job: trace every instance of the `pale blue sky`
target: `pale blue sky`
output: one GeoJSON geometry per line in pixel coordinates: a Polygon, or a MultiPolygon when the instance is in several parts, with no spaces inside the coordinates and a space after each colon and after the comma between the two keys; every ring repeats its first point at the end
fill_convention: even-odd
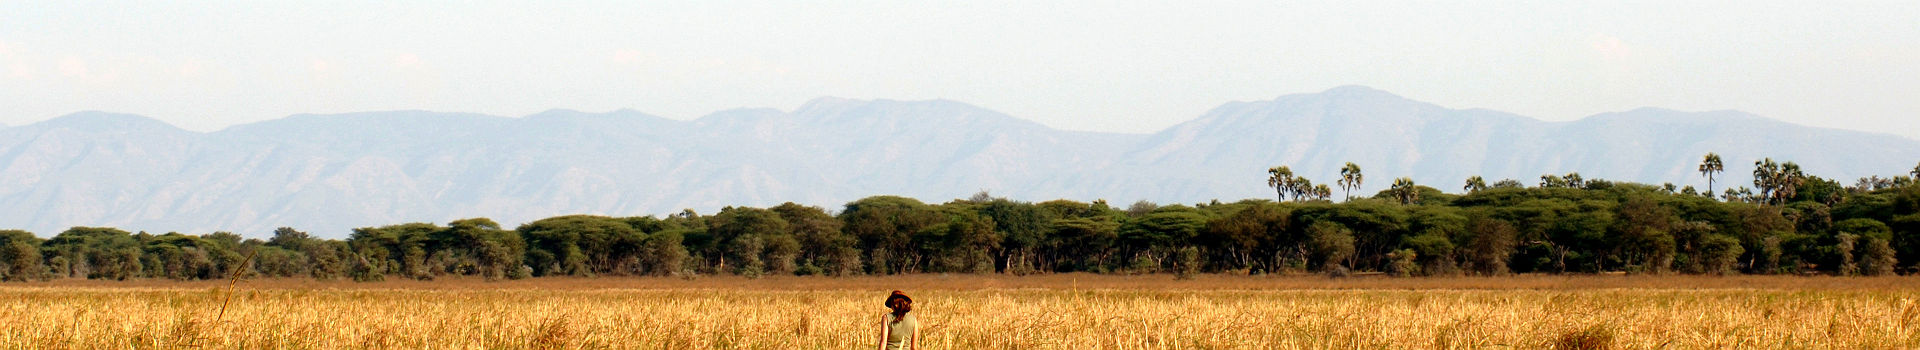
{"type": "Polygon", "coordinates": [[[1388,3],[1250,1],[1112,2],[965,1],[961,2],[748,2],[714,1],[662,3],[362,2],[73,2],[14,1],[0,3],[0,124],[21,125],[81,110],[104,110],[148,115],[196,131],[294,114],[416,109],[520,116],[552,108],[598,111],[630,108],[681,120],[739,106],[791,109],[815,97],[959,100],[1065,129],[1147,133],[1187,120],[1229,100],[1256,100],[1356,83],[1455,108],[1492,108],[1556,121],[1647,106],[1692,110],[1738,109],[1801,124],[1884,132],[1920,138],[1920,1],[1836,2],[1646,2],[1618,4],[1585,1],[1388,3]]]}

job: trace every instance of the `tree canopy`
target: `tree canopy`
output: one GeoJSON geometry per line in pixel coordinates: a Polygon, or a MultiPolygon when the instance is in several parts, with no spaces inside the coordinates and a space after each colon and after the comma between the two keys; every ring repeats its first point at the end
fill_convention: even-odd
{"type": "MultiPolygon", "coordinates": [[[[791,203],[766,208],[728,207],[708,216],[689,210],[664,217],[557,216],[506,228],[487,218],[357,228],[345,239],[321,239],[293,228],[276,229],[268,239],[246,239],[228,232],[200,234],[129,232],[111,227],[74,227],[44,239],[23,230],[0,230],[0,281],[75,278],[105,279],[158,278],[185,280],[254,276],[368,280],[395,278],[428,280],[448,276],[512,279],[546,276],[686,276],[706,274],[847,276],[916,273],[1234,273],[1241,274],[1376,271],[1399,275],[1497,275],[1515,273],[1865,274],[1920,273],[1920,186],[1906,175],[1862,178],[1851,186],[1807,174],[1794,162],[1756,161],[1754,186],[1715,192],[1585,178],[1577,173],[1543,175],[1532,188],[1515,179],[1468,178],[1457,195],[1400,178],[1379,194],[1334,202],[1324,185],[1315,186],[1286,166],[1270,168],[1265,179],[1276,190],[1274,199],[1163,205],[1140,201],[1122,211],[1103,200],[1026,202],[982,194],[937,204],[896,196],[875,196],[848,202],[837,211],[791,203]]],[[[1345,191],[1363,182],[1358,166],[1348,163],[1336,183],[1345,191]]],[[[1710,155],[1700,168],[1708,178],[1724,170],[1717,156],[1710,155]]]]}

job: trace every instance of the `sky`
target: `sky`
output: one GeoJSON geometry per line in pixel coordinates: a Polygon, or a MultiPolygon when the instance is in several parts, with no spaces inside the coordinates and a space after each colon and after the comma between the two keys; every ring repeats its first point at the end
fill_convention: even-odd
{"type": "Polygon", "coordinates": [[[1920,1],[1819,2],[1733,1],[1534,1],[1494,2],[1203,1],[821,1],[552,2],[308,1],[156,2],[0,1],[0,125],[23,125],[86,109],[134,113],[200,132],[295,114],[413,109],[520,116],[556,108],[598,112],[626,108],[682,120],[732,108],[795,108],[816,97],[962,101],[1062,129],[1146,133],[1190,120],[1221,104],[1359,84],[1452,108],[1487,108],[1555,121],[1649,106],[1695,111],[1734,109],[1800,124],[1920,137],[1920,1]]]}

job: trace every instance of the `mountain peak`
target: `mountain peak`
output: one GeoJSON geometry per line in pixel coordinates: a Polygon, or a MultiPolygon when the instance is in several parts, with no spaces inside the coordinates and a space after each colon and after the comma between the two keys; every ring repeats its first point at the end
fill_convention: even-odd
{"type": "Polygon", "coordinates": [[[1362,85],[1344,85],[1328,89],[1316,95],[1318,95],[1334,98],[1354,98],[1377,99],[1381,98],[1401,100],[1406,100],[1406,98],[1389,92],[1362,85]]]}
{"type": "Polygon", "coordinates": [[[825,113],[852,108],[862,105],[869,101],[829,96],[824,96],[810,100],[794,110],[792,114],[804,114],[825,113]]]}
{"type": "Polygon", "coordinates": [[[92,131],[185,131],[163,121],[138,115],[97,111],[82,111],[35,123],[30,125],[51,128],[65,128],[92,131]]]}
{"type": "Polygon", "coordinates": [[[1322,94],[1392,94],[1385,91],[1362,85],[1341,85],[1323,91],[1322,94]]]}

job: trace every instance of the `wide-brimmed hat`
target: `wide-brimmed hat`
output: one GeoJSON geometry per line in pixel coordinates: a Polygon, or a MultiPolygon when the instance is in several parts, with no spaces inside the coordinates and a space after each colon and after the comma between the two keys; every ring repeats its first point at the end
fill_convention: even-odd
{"type": "Polygon", "coordinates": [[[912,299],[901,291],[895,290],[888,296],[885,302],[885,306],[891,307],[896,299],[903,299],[910,303],[912,302],[912,299]]]}

